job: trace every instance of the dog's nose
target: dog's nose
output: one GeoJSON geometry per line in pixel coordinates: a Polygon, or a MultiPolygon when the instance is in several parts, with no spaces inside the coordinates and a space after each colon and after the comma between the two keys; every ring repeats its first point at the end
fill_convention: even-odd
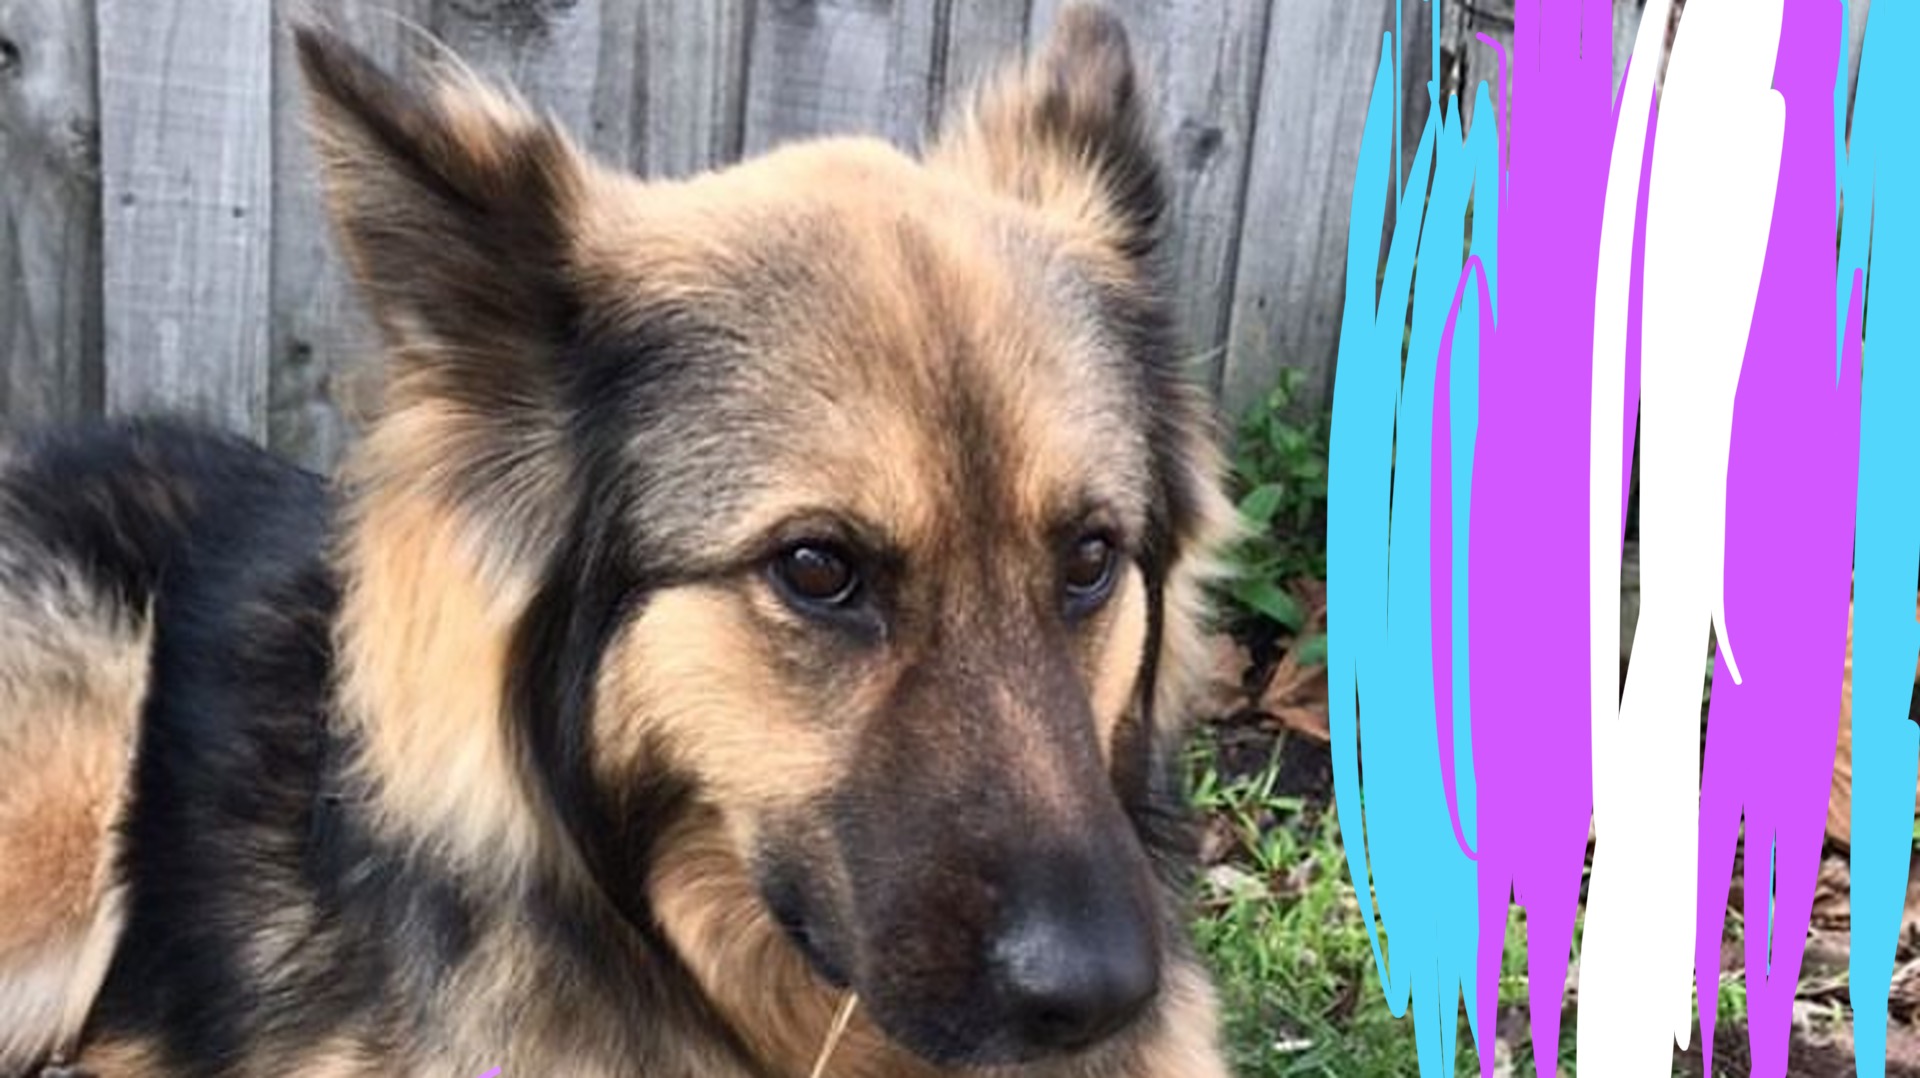
{"type": "Polygon", "coordinates": [[[1071,1051],[1089,1046],[1123,1028],[1142,1011],[1159,989],[1160,961],[1158,942],[1151,919],[1124,896],[1098,893],[1076,902],[1030,904],[1016,911],[996,947],[999,988],[1008,1011],[1029,1051],[1071,1051]]]}

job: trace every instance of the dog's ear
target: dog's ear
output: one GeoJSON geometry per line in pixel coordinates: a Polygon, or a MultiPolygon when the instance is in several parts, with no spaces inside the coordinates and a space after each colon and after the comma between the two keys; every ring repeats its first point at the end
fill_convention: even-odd
{"type": "Polygon", "coordinates": [[[1126,32],[1117,16],[1098,6],[1075,2],[1061,13],[1049,40],[1037,56],[987,82],[972,104],[934,146],[929,159],[960,170],[998,190],[1097,227],[1129,256],[1142,257],[1154,247],[1166,205],[1165,179],[1126,32]]]}
{"type": "Polygon", "coordinates": [[[336,35],[305,25],[294,34],[314,119],[313,132],[334,227],[373,314],[403,363],[427,354],[449,362],[522,364],[539,361],[567,331],[574,311],[565,269],[570,214],[580,198],[589,165],[560,130],[511,95],[454,66],[415,86],[394,78],[336,35]]]}
{"type": "Polygon", "coordinates": [[[388,343],[380,408],[344,465],[338,655],[342,714],[356,729],[359,781],[366,781],[380,825],[401,841],[433,844],[464,867],[516,876],[547,849],[544,811],[504,717],[515,628],[565,536],[579,497],[567,445],[567,358],[580,322],[578,288],[570,268],[575,224],[598,172],[553,123],[446,59],[431,78],[396,79],[332,34],[302,27],[295,34],[335,236],[388,343]]]}

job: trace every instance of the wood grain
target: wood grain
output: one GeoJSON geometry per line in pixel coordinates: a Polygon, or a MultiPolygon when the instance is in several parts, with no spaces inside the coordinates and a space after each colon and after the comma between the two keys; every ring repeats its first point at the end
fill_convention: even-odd
{"type": "Polygon", "coordinates": [[[116,413],[163,411],[199,416],[260,440],[267,434],[271,148],[271,20],[269,4],[208,4],[191,0],[101,0],[98,7],[102,185],[105,408],[116,413]]]}
{"type": "Polygon", "coordinates": [[[1275,3],[1269,23],[1267,53],[1228,321],[1227,362],[1221,388],[1222,407],[1235,416],[1271,388],[1282,365],[1305,371],[1303,409],[1323,406],[1329,399],[1343,303],[1348,223],[1362,129],[1392,10],[1392,0],[1355,0],[1341,5],[1281,2],[1275,3]]]}
{"type": "Polygon", "coordinates": [[[101,397],[100,338],[100,235],[95,43],[91,10],[70,0],[0,0],[0,178],[0,324],[0,429],[74,419],[98,411],[101,397]]]}

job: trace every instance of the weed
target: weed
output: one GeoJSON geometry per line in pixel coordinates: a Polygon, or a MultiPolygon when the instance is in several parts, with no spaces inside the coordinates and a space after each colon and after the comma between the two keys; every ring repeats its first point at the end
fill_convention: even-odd
{"type": "Polygon", "coordinates": [[[1287,368],[1265,400],[1251,409],[1240,427],[1232,464],[1239,496],[1238,508],[1250,534],[1232,553],[1234,574],[1226,592],[1243,619],[1265,619],[1291,634],[1300,631],[1307,619],[1307,611],[1285,584],[1298,578],[1324,579],[1328,436],[1325,416],[1301,420],[1297,403],[1304,374],[1287,368]]]}

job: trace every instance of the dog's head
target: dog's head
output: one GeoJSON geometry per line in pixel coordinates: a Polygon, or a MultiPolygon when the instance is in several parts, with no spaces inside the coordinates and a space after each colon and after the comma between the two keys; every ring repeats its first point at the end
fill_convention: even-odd
{"type": "Polygon", "coordinates": [[[1164,788],[1166,710],[1195,616],[1196,571],[1221,507],[1206,408],[1175,367],[1151,260],[1164,199],[1124,35],[1110,16],[1072,8],[1038,59],[996,81],[920,160],[862,139],[811,142],[686,182],[645,182],[591,163],[548,121],[464,76],[409,90],[323,34],[301,37],[338,230],[392,354],[386,401],[353,465],[355,523],[347,541],[346,696],[365,724],[365,754],[389,818],[470,860],[526,868],[560,847],[643,932],[662,930],[702,973],[693,906],[720,901],[729,871],[749,885],[751,915],[776,925],[822,981],[852,989],[884,1033],[930,1061],[994,1064],[1080,1049],[1128,1025],[1155,1000],[1174,929],[1147,847],[1164,788]],[[710,853],[695,878],[663,868],[694,847],[710,853]]]}

